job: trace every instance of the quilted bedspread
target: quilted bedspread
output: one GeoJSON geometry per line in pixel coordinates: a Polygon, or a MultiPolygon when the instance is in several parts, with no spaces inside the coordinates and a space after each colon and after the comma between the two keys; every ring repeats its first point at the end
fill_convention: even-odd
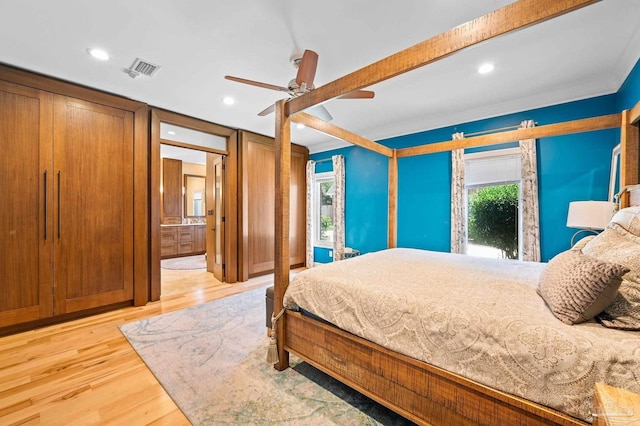
{"type": "Polygon", "coordinates": [[[608,329],[593,321],[576,325],[566,325],[555,318],[536,291],[537,281],[546,264],[508,260],[476,258],[469,256],[410,249],[390,249],[316,267],[301,272],[291,282],[285,295],[285,306],[294,309],[300,307],[345,330],[390,349],[447,370],[499,390],[519,396],[590,422],[595,381],[640,393],[640,332],[608,329]]]}

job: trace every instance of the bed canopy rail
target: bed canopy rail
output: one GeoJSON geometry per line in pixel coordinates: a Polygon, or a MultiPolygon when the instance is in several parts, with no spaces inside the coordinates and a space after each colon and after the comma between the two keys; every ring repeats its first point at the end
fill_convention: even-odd
{"type": "Polygon", "coordinates": [[[292,121],[303,124],[308,127],[334,137],[351,143],[389,157],[392,157],[392,149],[335,125],[304,112],[300,112],[291,117],[292,121]]]}
{"type": "MultiPolygon", "coordinates": [[[[450,150],[462,147],[489,145],[523,139],[546,137],[620,127],[622,148],[620,186],[639,183],[638,124],[640,117],[640,102],[630,110],[616,114],[485,135],[459,140],[395,150],[307,114],[304,110],[349,92],[364,88],[436,61],[472,45],[564,14],[594,3],[599,0],[519,0],[502,8],[406,49],[293,99],[277,101],[276,106],[275,147],[276,153],[274,311],[282,311],[284,295],[289,283],[289,229],[291,142],[290,122],[298,122],[322,132],[386,156],[389,162],[388,247],[396,247],[398,158],[450,150]]],[[[394,382],[394,386],[407,390],[417,386],[410,396],[435,407],[439,395],[432,396],[434,392],[449,392],[450,396],[458,393],[458,389],[471,388],[474,395],[478,397],[477,408],[486,403],[494,404],[498,418],[504,413],[513,413],[519,424],[552,424],[579,425],[585,423],[544,407],[504,394],[497,401],[491,390],[481,390],[471,381],[461,378],[460,382],[445,390],[439,391],[420,384],[409,378],[407,383],[394,382]]],[[[279,358],[274,367],[281,371],[289,367],[289,351],[302,356],[295,340],[288,342],[287,338],[296,327],[304,327],[304,334],[315,333],[323,327],[314,320],[301,318],[299,314],[287,312],[277,323],[278,349],[279,358]],[[293,328],[287,329],[288,318],[293,328]]],[[[386,396],[383,381],[371,381],[366,386],[346,380],[349,385],[402,414],[407,416],[407,399],[395,404],[386,396]]],[[[344,346],[355,352],[369,343],[358,343],[350,334],[337,332],[330,339],[344,339],[344,346]]],[[[339,380],[345,378],[328,364],[303,356],[307,361],[339,380]]],[[[442,418],[452,422],[469,418],[459,417],[445,404],[440,406],[442,418]]],[[[429,364],[416,365],[417,371],[431,371],[429,364]]],[[[412,420],[427,424],[425,418],[408,415],[412,420]]],[[[435,372],[435,378],[444,378],[448,374],[435,372]]],[[[321,347],[325,344],[320,338],[316,345],[321,347]]],[[[388,352],[384,348],[376,347],[376,351],[388,352]]],[[[380,370],[381,366],[373,366],[372,371],[380,370]]]]}
{"type": "Polygon", "coordinates": [[[468,148],[491,145],[528,139],[536,139],[585,132],[621,127],[621,113],[576,120],[546,125],[494,133],[455,140],[433,143],[398,150],[398,158],[448,151],[461,148],[468,148]]]}

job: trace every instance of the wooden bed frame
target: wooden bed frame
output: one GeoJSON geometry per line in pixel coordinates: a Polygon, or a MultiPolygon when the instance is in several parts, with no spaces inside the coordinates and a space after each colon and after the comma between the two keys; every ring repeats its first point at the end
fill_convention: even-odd
{"type": "MultiPolygon", "coordinates": [[[[505,132],[396,150],[384,146],[319,119],[301,111],[354,90],[361,89],[438,60],[465,48],[503,34],[556,17],[596,2],[597,0],[520,0],[381,60],[296,98],[276,103],[276,194],[274,312],[282,310],[284,294],[289,283],[289,218],[291,150],[290,127],[291,121],[302,123],[309,127],[386,156],[389,160],[388,248],[396,247],[397,158],[534,138],[539,138],[611,128],[621,128],[621,148],[620,187],[638,183],[640,102],[631,109],[616,114],[505,132]]],[[[274,365],[277,370],[289,368],[289,353],[293,353],[312,365],[418,424],[455,425],[497,424],[522,425],[585,425],[585,422],[532,402],[488,387],[465,378],[389,350],[339,329],[292,311],[287,311],[277,325],[279,361],[274,365]]],[[[621,199],[622,206],[628,205],[628,196],[621,199]]]]}

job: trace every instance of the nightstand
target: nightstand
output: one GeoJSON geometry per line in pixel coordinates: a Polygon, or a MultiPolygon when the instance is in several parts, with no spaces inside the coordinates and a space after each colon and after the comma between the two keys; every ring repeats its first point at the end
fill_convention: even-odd
{"type": "Polygon", "coordinates": [[[352,248],[350,252],[346,252],[346,250],[343,254],[343,258],[346,259],[352,258],[360,255],[360,254],[359,250],[353,249],[352,248]]]}
{"type": "Polygon", "coordinates": [[[615,425],[636,426],[640,426],[640,394],[635,393],[617,388],[601,383],[596,383],[595,388],[593,415],[593,426],[610,426],[615,425]]]}

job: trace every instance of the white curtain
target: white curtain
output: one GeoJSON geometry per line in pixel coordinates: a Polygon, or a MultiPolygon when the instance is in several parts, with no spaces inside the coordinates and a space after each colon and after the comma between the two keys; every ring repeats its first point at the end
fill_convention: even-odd
{"type": "Polygon", "coordinates": [[[305,262],[308,269],[314,266],[314,246],[313,244],[314,240],[313,217],[313,207],[314,203],[313,194],[315,179],[315,161],[309,160],[306,165],[306,258],[305,262]]]}
{"type": "MultiPolygon", "coordinates": [[[[540,250],[539,213],[537,175],[536,144],[536,139],[528,139],[519,141],[522,158],[522,183],[521,187],[522,199],[522,233],[521,244],[522,252],[521,256],[522,260],[529,261],[540,262],[540,250]]],[[[521,123],[521,128],[530,128],[536,126],[532,120],[526,120],[521,123]]]]}
{"type": "Polygon", "coordinates": [[[338,261],[344,259],[345,235],[345,219],[344,215],[345,199],[345,164],[343,155],[332,155],[334,178],[334,183],[333,210],[334,232],[334,240],[333,261],[338,261]]]}
{"type": "MultiPolygon", "coordinates": [[[[467,228],[466,220],[465,185],[464,149],[451,150],[452,166],[451,191],[451,253],[466,253],[466,238],[467,228]]],[[[459,140],[464,138],[464,134],[460,132],[452,135],[452,140],[459,140]]]]}

